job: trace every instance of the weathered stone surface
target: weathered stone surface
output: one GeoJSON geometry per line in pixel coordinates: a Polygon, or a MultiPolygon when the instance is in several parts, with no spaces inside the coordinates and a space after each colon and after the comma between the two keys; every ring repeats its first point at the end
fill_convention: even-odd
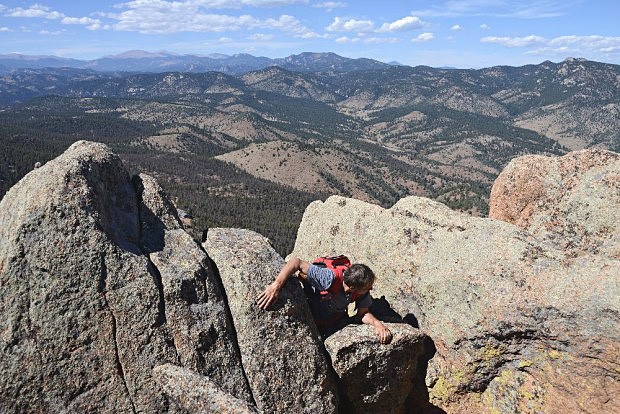
{"type": "Polygon", "coordinates": [[[596,254],[604,254],[620,259],[620,216],[616,208],[620,203],[620,154],[600,149],[589,149],[570,153],[562,157],[548,157],[536,155],[526,156],[512,160],[497,178],[491,192],[489,217],[509,222],[526,229],[539,238],[548,240],[572,255],[581,254],[585,251],[596,254]]]}
{"type": "Polygon", "coordinates": [[[188,369],[169,364],[154,367],[153,372],[154,378],[169,396],[182,408],[193,414],[209,414],[213,413],[230,414],[257,414],[258,412],[255,407],[225,392],[215,383],[208,378],[198,374],[188,369]]]}
{"type": "MultiPolygon", "coordinates": [[[[379,277],[372,292],[374,297],[384,296],[396,312],[412,323],[417,321],[434,342],[437,350],[428,367],[427,380],[431,402],[451,412],[498,412],[569,411],[608,412],[617,411],[619,402],[608,396],[620,394],[617,360],[619,355],[620,263],[613,257],[584,253],[573,257],[511,224],[496,220],[475,218],[460,214],[428,199],[407,197],[388,209],[351,199],[333,196],[324,202],[315,202],[308,206],[301,223],[293,255],[306,259],[320,255],[341,253],[370,266],[379,277]]],[[[619,205],[609,205],[609,212],[617,217],[620,213],[619,205]]]]}
{"type": "Polygon", "coordinates": [[[292,278],[284,287],[280,297],[270,310],[264,311],[257,307],[256,299],[265,286],[273,281],[284,263],[282,259],[273,249],[265,237],[247,230],[214,228],[209,230],[204,246],[209,256],[217,267],[225,290],[237,335],[243,366],[259,410],[263,412],[330,413],[337,412],[337,391],[334,378],[330,377],[329,366],[310,313],[306,298],[298,282],[292,278]]]}
{"type": "Polygon", "coordinates": [[[248,402],[252,402],[252,396],[242,367],[231,318],[224,300],[220,284],[209,267],[209,260],[206,254],[193,239],[182,229],[182,225],[176,214],[176,209],[153,178],[145,175],[141,175],[133,180],[138,189],[142,189],[140,214],[142,233],[142,243],[154,266],[153,272],[164,300],[159,305],[165,308],[166,324],[171,335],[181,365],[211,378],[225,391],[248,402]]]}
{"type": "Polygon", "coordinates": [[[339,385],[345,401],[340,402],[347,412],[362,413],[401,413],[406,411],[405,403],[413,388],[413,384],[417,371],[417,363],[423,355],[425,334],[407,324],[386,323],[393,335],[391,344],[383,345],[378,342],[374,328],[368,325],[350,325],[332,335],[325,340],[325,346],[331,357],[333,366],[339,378],[339,385]]]}
{"type": "MultiPolygon", "coordinates": [[[[222,299],[209,290],[203,258],[179,230],[169,232],[166,226],[178,226],[164,211],[168,202],[155,186],[131,181],[119,158],[104,145],[80,141],[71,146],[63,155],[28,174],[7,193],[0,203],[0,370],[0,412],[175,412],[164,393],[152,379],[151,368],[167,362],[190,364],[199,371],[211,372],[216,365],[233,376],[240,372],[240,362],[233,359],[230,344],[216,350],[229,334],[218,332],[218,340],[209,342],[200,338],[200,329],[209,332],[209,327],[200,328],[195,325],[208,320],[217,327],[221,316],[205,315],[212,310],[221,313],[222,299]],[[151,252],[157,256],[166,279],[196,280],[198,302],[184,301],[185,285],[170,282],[165,290],[159,272],[144,252],[151,252]],[[176,250],[175,263],[184,262],[174,275],[164,267],[166,253],[176,250]],[[185,318],[186,325],[170,328],[170,322],[181,318],[183,311],[192,316],[185,318]],[[222,357],[221,362],[201,363],[200,357],[222,357]],[[151,210],[147,205],[161,205],[161,211],[151,210]],[[164,298],[179,297],[167,304],[164,298]]],[[[229,379],[221,386],[229,392],[242,388],[229,379]]]]}

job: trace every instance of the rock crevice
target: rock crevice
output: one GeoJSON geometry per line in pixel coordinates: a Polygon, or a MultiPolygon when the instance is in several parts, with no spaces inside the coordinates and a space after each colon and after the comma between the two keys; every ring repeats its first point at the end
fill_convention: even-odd
{"type": "Polygon", "coordinates": [[[130,179],[119,158],[104,145],[79,141],[58,158],[30,172],[0,200],[0,400],[0,412],[180,412],[236,409],[240,412],[442,412],[617,412],[620,408],[612,396],[620,393],[617,363],[620,326],[620,234],[620,159],[617,154],[590,149],[561,158],[527,157],[513,161],[495,184],[491,201],[493,219],[471,218],[425,198],[405,197],[389,209],[338,196],[309,205],[303,217],[293,255],[307,260],[325,254],[346,254],[355,262],[367,263],[379,277],[374,287],[376,313],[389,323],[395,335],[392,345],[381,346],[369,326],[350,326],[326,340],[330,364],[311,317],[303,291],[294,278],[287,283],[278,302],[268,311],[259,310],[254,299],[276,276],[284,262],[263,236],[241,229],[210,229],[202,247],[184,231],[174,206],[154,179],[144,174],[130,179]],[[530,194],[524,186],[535,186],[530,194]]]}

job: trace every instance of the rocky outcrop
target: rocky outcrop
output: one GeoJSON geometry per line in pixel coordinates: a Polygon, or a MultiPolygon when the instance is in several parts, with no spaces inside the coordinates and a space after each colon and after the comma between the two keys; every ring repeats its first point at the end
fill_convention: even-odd
{"type": "MultiPolygon", "coordinates": [[[[515,225],[495,220],[465,216],[429,199],[413,197],[404,198],[388,209],[351,199],[333,196],[325,202],[314,202],[305,210],[293,255],[307,259],[320,255],[342,253],[373,268],[378,277],[372,296],[383,297],[401,317],[413,324],[418,324],[434,341],[437,353],[429,362],[426,379],[430,403],[452,412],[611,412],[620,410],[618,401],[609,397],[620,392],[620,377],[616,369],[620,342],[619,261],[610,254],[597,254],[586,248],[577,255],[566,255],[565,251],[515,225]]],[[[607,204],[607,219],[620,216],[620,205],[616,202],[607,204]]],[[[606,246],[608,253],[617,248],[613,237],[599,244],[593,235],[592,243],[606,246]]]]}
{"type": "Polygon", "coordinates": [[[188,369],[169,364],[157,366],[153,369],[154,378],[169,396],[182,408],[193,414],[208,414],[212,413],[233,414],[257,414],[258,412],[255,407],[225,392],[216,384],[208,378],[188,369]]]}
{"type": "MultiPolygon", "coordinates": [[[[71,146],[62,156],[30,172],[0,200],[0,412],[255,412],[254,402],[262,412],[335,412],[339,409],[337,386],[299,284],[291,279],[273,309],[261,311],[254,302],[284,264],[265,238],[247,230],[211,229],[204,245],[210,257],[184,230],[174,207],[157,183],[145,174],[130,178],[118,157],[105,146],[81,141],[71,146]]],[[[616,366],[620,350],[619,155],[591,149],[556,159],[525,157],[510,164],[492,189],[492,216],[503,220],[471,218],[425,198],[405,197],[389,209],[338,196],[309,205],[304,216],[293,255],[308,259],[325,254],[343,253],[372,267],[378,276],[373,292],[375,312],[387,320],[419,325],[428,338],[406,325],[389,325],[395,335],[391,345],[380,345],[368,326],[348,327],[326,340],[343,399],[341,411],[424,412],[440,407],[450,412],[620,412],[620,375],[616,366]],[[426,372],[425,384],[420,390],[419,373],[426,372]]]]}
{"type": "Polygon", "coordinates": [[[285,286],[278,301],[267,312],[257,308],[256,299],[265,286],[273,281],[284,263],[282,259],[263,236],[247,230],[212,228],[208,232],[204,247],[217,268],[225,289],[237,336],[244,369],[258,407],[262,412],[333,413],[337,411],[338,397],[336,383],[329,370],[329,366],[301,286],[295,279],[290,279],[285,286]]]}
{"type": "Polygon", "coordinates": [[[600,149],[574,151],[562,157],[552,158],[536,155],[520,157],[510,162],[495,181],[491,192],[489,217],[505,221],[526,229],[539,238],[551,242],[572,256],[585,253],[603,254],[620,259],[620,216],[617,209],[620,204],[620,154],[600,149]]]}
{"type": "Polygon", "coordinates": [[[418,372],[418,362],[424,353],[424,341],[426,337],[420,331],[406,324],[386,323],[393,335],[392,341],[387,345],[380,344],[372,327],[368,325],[350,325],[332,335],[325,340],[325,346],[330,355],[335,370],[339,378],[339,383],[343,399],[341,412],[372,413],[405,413],[407,408],[405,403],[414,388],[414,380],[418,372]]]}
{"type": "Polygon", "coordinates": [[[28,174],[5,195],[0,204],[0,369],[0,412],[176,412],[175,408],[152,378],[152,368],[163,363],[185,365],[216,380],[223,389],[239,398],[252,401],[243,373],[230,321],[226,317],[222,294],[206,265],[206,255],[181,229],[171,204],[153,180],[145,176],[130,179],[119,158],[104,145],[80,141],[71,146],[63,155],[28,174]]]}

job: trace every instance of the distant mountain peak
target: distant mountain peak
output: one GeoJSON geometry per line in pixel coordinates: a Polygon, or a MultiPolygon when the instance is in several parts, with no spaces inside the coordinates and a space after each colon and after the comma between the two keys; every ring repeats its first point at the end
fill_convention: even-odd
{"type": "Polygon", "coordinates": [[[218,53],[212,53],[205,56],[212,59],[226,59],[230,57],[229,55],[218,53]]]}
{"type": "Polygon", "coordinates": [[[165,51],[150,52],[142,50],[131,50],[115,55],[111,55],[105,56],[105,58],[112,59],[125,59],[148,58],[165,57],[178,56],[178,55],[165,51]]]}

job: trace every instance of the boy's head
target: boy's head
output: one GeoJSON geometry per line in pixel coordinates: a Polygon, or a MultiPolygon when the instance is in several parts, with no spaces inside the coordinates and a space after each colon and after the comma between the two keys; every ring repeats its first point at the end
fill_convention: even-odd
{"type": "Polygon", "coordinates": [[[343,281],[346,293],[350,290],[359,293],[366,293],[371,289],[375,279],[375,274],[369,267],[363,264],[352,264],[343,274],[343,281]]]}

